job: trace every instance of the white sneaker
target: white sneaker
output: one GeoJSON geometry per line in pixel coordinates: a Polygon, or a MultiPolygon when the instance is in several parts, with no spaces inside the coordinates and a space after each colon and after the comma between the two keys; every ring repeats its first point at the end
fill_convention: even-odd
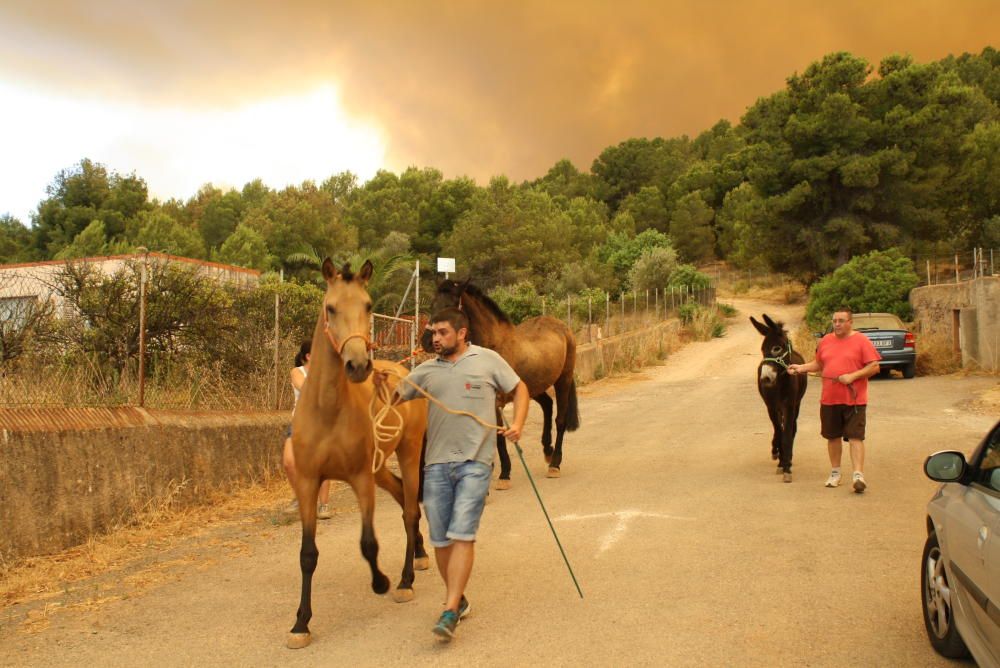
{"type": "Polygon", "coordinates": [[[825,486],[829,488],[833,488],[838,487],[841,483],[841,474],[838,472],[832,472],[826,481],[825,486]]]}
{"type": "Polygon", "coordinates": [[[855,493],[863,493],[867,487],[866,482],[862,473],[860,472],[855,472],[853,475],[853,488],[855,493]]]}

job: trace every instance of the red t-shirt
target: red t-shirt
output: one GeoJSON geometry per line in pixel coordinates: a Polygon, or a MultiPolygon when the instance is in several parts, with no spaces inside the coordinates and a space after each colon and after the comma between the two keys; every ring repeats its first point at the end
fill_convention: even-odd
{"type": "Polygon", "coordinates": [[[841,340],[833,333],[828,334],[822,338],[817,348],[816,357],[822,367],[823,384],[821,398],[821,405],[866,405],[868,400],[868,378],[858,379],[849,386],[835,380],[841,375],[855,372],[870,363],[881,360],[881,357],[867,337],[856,331],[841,340]],[[851,393],[850,387],[854,388],[855,395],[851,393]]]}

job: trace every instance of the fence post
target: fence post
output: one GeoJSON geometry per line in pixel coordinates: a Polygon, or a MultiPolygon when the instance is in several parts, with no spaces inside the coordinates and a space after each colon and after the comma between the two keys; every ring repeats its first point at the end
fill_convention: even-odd
{"type": "Polygon", "coordinates": [[[588,295],[588,328],[587,326],[588,334],[588,342],[591,343],[593,342],[592,332],[593,330],[592,315],[592,296],[588,295]]]}
{"type": "Polygon", "coordinates": [[[415,360],[412,355],[414,350],[416,350],[416,331],[419,326],[420,318],[420,263],[417,259],[415,269],[415,310],[414,323],[411,329],[411,346],[410,369],[414,368],[415,364],[415,360]]]}
{"type": "Polygon", "coordinates": [[[604,328],[607,336],[612,336],[612,331],[610,323],[610,292],[605,290],[606,298],[606,305],[605,324],[604,328]]]}
{"type": "Polygon", "coordinates": [[[625,332],[625,308],[624,293],[623,290],[620,294],[621,306],[621,332],[625,332]]]}
{"type": "Polygon", "coordinates": [[[954,258],[955,264],[955,280],[956,284],[959,283],[959,267],[958,254],[956,253],[954,258]]]}
{"type": "Polygon", "coordinates": [[[926,261],[927,280],[927,284],[931,286],[931,279],[930,264],[929,260],[926,261]]]}
{"type": "Polygon", "coordinates": [[[671,298],[671,310],[672,312],[675,308],[675,303],[674,286],[670,286],[671,298]]]}
{"type": "Polygon", "coordinates": [[[571,299],[571,295],[567,293],[567,324],[572,332],[572,322],[571,299]]]}
{"type": "Polygon", "coordinates": [[[541,314],[544,316],[546,313],[546,300],[544,294],[541,299],[541,314]]]}
{"type": "MultiPolygon", "coordinates": [[[[279,365],[280,361],[279,352],[280,327],[279,323],[280,309],[280,290],[275,292],[274,311],[274,348],[273,353],[274,369],[273,380],[274,410],[279,410],[280,406],[279,397],[279,365]]],[[[283,267],[279,272],[279,285],[283,284],[283,267]]]]}
{"type": "Polygon", "coordinates": [[[140,279],[140,311],[139,334],[139,370],[138,407],[144,407],[146,355],[146,317],[147,301],[146,297],[147,279],[148,250],[144,247],[137,249],[142,252],[143,257],[142,261],[140,279]]]}

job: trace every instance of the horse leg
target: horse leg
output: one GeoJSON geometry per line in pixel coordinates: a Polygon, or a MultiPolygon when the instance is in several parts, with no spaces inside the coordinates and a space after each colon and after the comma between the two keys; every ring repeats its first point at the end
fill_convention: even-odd
{"type": "MultiPolygon", "coordinates": [[[[564,435],[567,429],[567,418],[569,410],[570,392],[576,391],[571,377],[567,383],[562,379],[557,381],[554,387],[556,395],[556,415],[555,420],[556,440],[546,477],[553,478],[560,477],[560,472],[562,457],[562,447],[564,435]]],[[[551,398],[549,404],[549,415],[551,412],[551,398]]]]}
{"type": "Polygon", "coordinates": [[[319,479],[307,479],[300,475],[295,478],[296,485],[295,490],[299,505],[302,528],[302,537],[300,551],[300,568],[302,577],[300,603],[296,615],[296,621],[286,641],[287,647],[293,649],[303,648],[310,644],[311,636],[308,626],[312,616],[311,603],[311,582],[318,560],[318,550],[315,540],[317,513],[317,500],[320,483],[319,479]]]}
{"type": "MultiPolygon", "coordinates": [[[[505,490],[510,488],[511,460],[507,446],[505,437],[499,434],[497,436],[497,450],[501,468],[499,478],[496,487],[497,490],[505,490]]],[[[502,407],[497,406],[496,411],[496,424],[503,424],[502,420],[503,418],[502,407]]]]}
{"type": "Polygon", "coordinates": [[[383,594],[387,592],[390,586],[390,580],[379,570],[377,561],[379,549],[373,526],[373,518],[375,501],[374,494],[374,478],[367,467],[364,472],[353,477],[349,482],[357,498],[362,520],[361,551],[363,556],[370,566],[372,579],[371,586],[373,591],[377,594],[383,594]]]}
{"type": "Polygon", "coordinates": [[[552,427],[553,401],[545,391],[532,398],[541,406],[543,414],[543,428],[541,440],[546,463],[551,464],[553,456],[554,450],[552,446],[552,427]]]}
{"type": "Polygon", "coordinates": [[[413,508],[406,503],[406,494],[403,481],[383,466],[375,475],[376,484],[386,490],[403,509],[403,523],[407,538],[402,573],[397,587],[392,594],[394,600],[399,603],[413,600],[413,592],[414,570],[413,566],[416,540],[414,535],[413,508]]]}

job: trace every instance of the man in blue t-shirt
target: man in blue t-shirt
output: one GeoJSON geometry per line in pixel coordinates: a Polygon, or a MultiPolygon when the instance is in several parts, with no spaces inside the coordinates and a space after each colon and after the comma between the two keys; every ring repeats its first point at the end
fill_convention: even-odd
{"type": "MultiPolygon", "coordinates": [[[[453,638],[458,621],[469,612],[469,602],[463,594],[473,566],[475,539],[491,478],[496,434],[468,416],[450,413],[432,402],[429,406],[423,501],[438,567],[447,589],[445,609],[432,631],[446,640],[453,638]]],[[[397,387],[397,402],[421,396],[413,385],[419,386],[450,409],[470,412],[488,424],[495,423],[497,395],[513,395],[514,417],[512,426],[499,432],[512,441],[519,440],[527,414],[530,397],[526,386],[503,358],[494,351],[468,343],[468,320],[462,311],[450,307],[434,314],[429,324],[437,357],[418,365],[397,387]]],[[[373,379],[377,385],[385,381],[384,373],[375,372],[373,379]]]]}

